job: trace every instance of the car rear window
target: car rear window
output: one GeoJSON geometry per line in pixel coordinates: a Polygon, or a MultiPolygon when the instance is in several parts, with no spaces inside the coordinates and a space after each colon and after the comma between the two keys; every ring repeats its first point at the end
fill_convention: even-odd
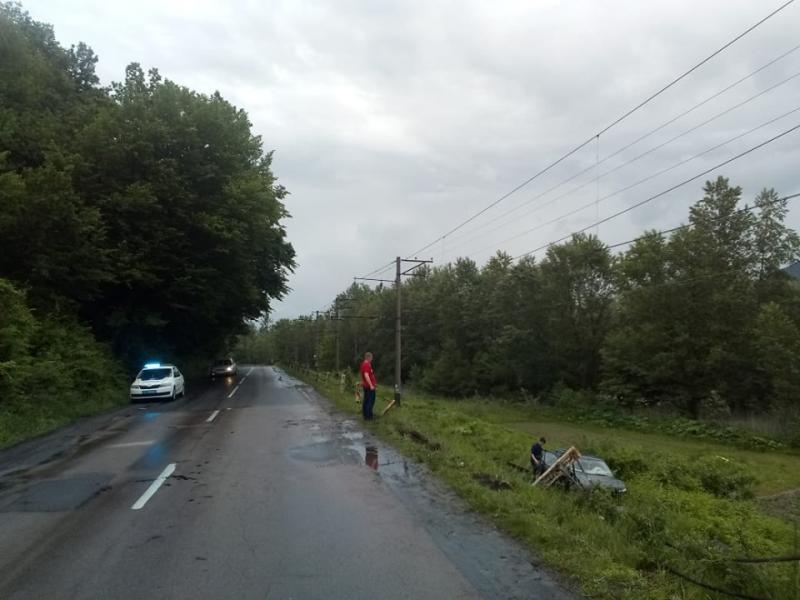
{"type": "Polygon", "coordinates": [[[159,380],[168,377],[172,374],[172,370],[169,368],[156,368],[152,369],[145,369],[140,372],[139,379],[144,380],[159,380]]]}
{"type": "Polygon", "coordinates": [[[583,457],[578,461],[586,474],[592,475],[613,476],[613,473],[603,460],[583,457]]]}

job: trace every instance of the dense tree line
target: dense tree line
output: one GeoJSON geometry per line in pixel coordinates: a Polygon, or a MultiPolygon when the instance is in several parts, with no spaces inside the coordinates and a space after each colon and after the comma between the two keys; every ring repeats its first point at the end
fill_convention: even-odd
{"type": "Polygon", "coordinates": [[[121,82],[103,88],[94,70],[98,58],[85,43],[63,49],[50,26],[33,20],[17,3],[0,3],[0,445],[19,436],[20,426],[34,432],[63,421],[82,405],[87,412],[108,403],[113,389],[118,403],[125,374],[152,358],[179,361],[185,368],[227,348],[250,320],[261,317],[286,290],[286,279],[295,262],[281,222],[287,215],[282,203],[287,191],[277,184],[261,139],[253,134],[246,112],[229,104],[219,93],[204,95],[162,78],[155,68],[145,73],[136,62],[127,67],[121,82]]]}
{"type": "Polygon", "coordinates": [[[219,93],[204,95],[162,78],[154,68],[145,73],[137,63],[129,65],[121,82],[102,88],[95,73],[96,55],[84,43],[66,50],[59,45],[50,26],[35,21],[16,3],[2,3],[0,15],[0,275],[25,293],[31,308],[44,314],[76,317],[132,365],[150,356],[173,357],[203,356],[218,350],[243,329],[244,322],[268,312],[270,300],[284,293],[294,254],[280,221],[287,216],[281,200],[287,192],[277,184],[271,170],[271,153],[264,153],[261,139],[253,134],[246,112],[229,104],[219,93]]]}
{"type": "MultiPolygon", "coordinates": [[[[695,417],[722,412],[748,413],[800,408],[800,289],[781,268],[797,259],[800,246],[798,235],[784,224],[788,203],[772,190],[763,190],[750,205],[742,205],[741,190],[722,178],[706,183],[703,197],[691,208],[687,225],[668,234],[650,231],[616,254],[596,237],[583,234],[549,248],[540,262],[528,257],[517,262],[500,252],[480,268],[469,259],[430,269],[403,283],[404,321],[404,379],[427,390],[455,395],[521,393],[539,396],[558,386],[587,391],[623,407],[659,404],[695,417]]],[[[354,285],[335,299],[333,307],[346,317],[338,322],[325,316],[278,321],[260,333],[261,342],[248,341],[275,360],[333,369],[337,329],[344,366],[353,366],[365,349],[375,351],[378,374],[390,383],[393,365],[394,289],[354,285]]]]}

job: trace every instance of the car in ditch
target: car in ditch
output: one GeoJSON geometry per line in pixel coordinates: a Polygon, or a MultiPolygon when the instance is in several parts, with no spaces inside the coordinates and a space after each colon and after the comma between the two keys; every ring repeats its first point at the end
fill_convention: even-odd
{"type": "MultiPolygon", "coordinates": [[[[592,455],[585,454],[568,466],[568,477],[562,478],[566,487],[590,490],[598,487],[608,489],[614,492],[623,493],[627,491],[626,484],[618,478],[603,459],[592,455]]],[[[545,451],[544,456],[545,469],[549,468],[566,451],[562,449],[551,451],[545,451]]]]}
{"type": "Polygon", "coordinates": [[[186,394],[184,375],[174,365],[155,363],[148,363],[136,376],[130,388],[130,401],[144,400],[165,399],[173,400],[186,394]]]}

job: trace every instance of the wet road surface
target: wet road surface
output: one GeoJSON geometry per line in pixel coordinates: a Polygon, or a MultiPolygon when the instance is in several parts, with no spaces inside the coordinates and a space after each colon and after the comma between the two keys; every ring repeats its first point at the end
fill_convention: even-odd
{"type": "Polygon", "coordinates": [[[537,567],[529,554],[474,515],[421,468],[407,461],[363,431],[358,423],[331,409],[313,390],[273,367],[243,367],[237,380],[219,380],[182,400],[164,404],[135,405],[0,454],[0,599],[164,598],[325,599],[352,598],[573,598],[537,567]]]}

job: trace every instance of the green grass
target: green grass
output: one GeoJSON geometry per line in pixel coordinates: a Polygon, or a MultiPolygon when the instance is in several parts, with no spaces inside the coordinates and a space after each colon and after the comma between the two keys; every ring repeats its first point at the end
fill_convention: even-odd
{"type": "Polygon", "coordinates": [[[85,396],[78,396],[71,394],[61,397],[61,401],[50,399],[44,402],[19,402],[0,406],[0,448],[5,448],[49,432],[74,421],[79,418],[96,414],[115,407],[124,405],[129,402],[125,389],[109,387],[85,396]]]}
{"type": "MultiPolygon", "coordinates": [[[[795,488],[800,480],[800,457],[787,453],[745,450],[729,444],[672,438],[664,435],[608,428],[572,422],[532,419],[531,408],[473,400],[453,400],[408,393],[401,408],[367,426],[407,455],[425,464],[477,511],[483,513],[592,598],[661,599],[715,597],[667,571],[672,569],[730,591],[759,598],[791,598],[795,592],[793,563],[743,564],[729,562],[732,557],[779,556],[794,553],[792,524],[765,512],[761,503],[751,496],[795,488]],[[516,471],[509,462],[525,467],[532,439],[544,433],[553,447],[573,445],[605,456],[628,484],[628,493],[619,498],[601,491],[590,494],[532,487],[529,477],[516,471]],[[472,479],[481,472],[510,482],[511,490],[493,491],[472,479]],[[435,451],[402,433],[413,429],[442,447],[435,451]]],[[[358,413],[351,391],[341,392],[335,382],[306,374],[305,379],[346,412],[358,413]]],[[[380,390],[377,411],[381,411],[391,392],[380,390]]]]}
{"type": "Polygon", "coordinates": [[[767,495],[795,488],[800,488],[800,456],[795,454],[746,450],[727,445],[698,441],[678,439],[659,434],[622,431],[598,427],[548,421],[523,421],[505,424],[506,426],[528,433],[531,437],[545,435],[549,441],[548,447],[574,445],[588,450],[600,449],[619,444],[635,449],[643,455],[658,454],[693,460],[708,456],[720,457],[726,460],[734,461],[745,468],[756,480],[755,492],[759,495],[767,495]]]}

